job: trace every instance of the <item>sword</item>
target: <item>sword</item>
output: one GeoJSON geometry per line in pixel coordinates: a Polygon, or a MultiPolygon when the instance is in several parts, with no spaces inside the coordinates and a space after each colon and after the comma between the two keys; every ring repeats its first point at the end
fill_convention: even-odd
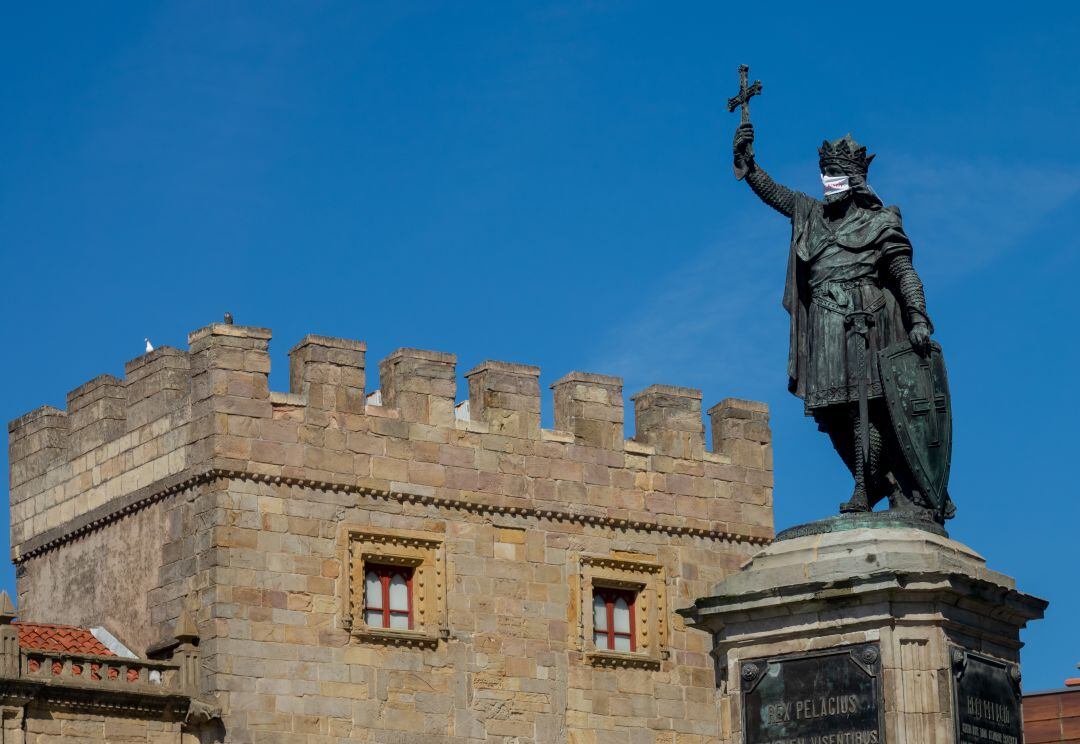
{"type": "Polygon", "coordinates": [[[869,424],[868,403],[869,371],[868,358],[870,330],[874,323],[873,314],[862,309],[862,298],[858,286],[851,296],[855,308],[845,316],[845,324],[851,333],[861,338],[858,348],[857,390],[858,396],[858,407],[860,422],[860,439],[859,444],[863,456],[862,460],[864,471],[868,463],[869,451],[869,424]]]}

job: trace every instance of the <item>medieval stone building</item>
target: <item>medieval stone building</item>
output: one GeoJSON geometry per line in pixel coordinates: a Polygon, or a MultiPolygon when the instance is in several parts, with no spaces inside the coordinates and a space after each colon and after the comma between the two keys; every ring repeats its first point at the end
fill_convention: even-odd
{"type": "Polygon", "coordinates": [[[217,323],[190,334],[188,351],[162,347],[127,363],[123,379],[104,374],[68,393],[66,410],[42,407],[10,423],[12,557],[17,565],[17,607],[0,607],[0,678],[3,742],[146,741],[469,743],[702,744],[718,741],[732,711],[719,704],[707,634],[686,628],[676,612],[743,563],[773,536],[771,451],[767,409],[761,404],[728,398],[709,410],[714,448],[706,450],[700,391],[656,384],[632,396],[636,431],[626,439],[620,378],[573,372],[554,383],[554,429],[542,429],[538,368],[488,361],[466,372],[467,400],[459,403],[454,355],[401,348],[379,363],[379,391],[366,392],[363,342],[307,335],[290,352],[290,393],[268,390],[270,330],[217,323]]]}

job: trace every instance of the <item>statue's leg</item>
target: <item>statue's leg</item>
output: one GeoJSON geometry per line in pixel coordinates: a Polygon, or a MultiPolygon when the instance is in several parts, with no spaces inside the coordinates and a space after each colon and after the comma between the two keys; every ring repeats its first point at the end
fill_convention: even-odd
{"type": "Polygon", "coordinates": [[[869,456],[865,468],[865,487],[868,509],[872,509],[882,498],[891,495],[892,490],[888,478],[888,464],[884,446],[886,438],[886,432],[883,427],[889,426],[886,409],[873,400],[870,407],[868,438],[869,448],[869,456]]]}
{"type": "MultiPolygon", "coordinates": [[[[852,474],[855,482],[852,496],[848,501],[840,505],[840,512],[864,512],[870,510],[867,493],[867,463],[864,458],[862,448],[859,444],[861,440],[861,424],[857,405],[847,405],[842,407],[842,416],[838,416],[836,428],[847,433],[843,440],[844,452],[848,455],[844,458],[852,474]]],[[[838,439],[833,439],[835,447],[838,439]]]]}

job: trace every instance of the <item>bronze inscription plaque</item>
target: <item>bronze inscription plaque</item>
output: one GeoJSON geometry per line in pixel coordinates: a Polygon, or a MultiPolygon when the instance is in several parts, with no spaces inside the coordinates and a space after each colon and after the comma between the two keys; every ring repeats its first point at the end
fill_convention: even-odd
{"type": "Polygon", "coordinates": [[[1022,730],[1019,668],[1015,665],[955,648],[952,652],[956,728],[958,744],[1023,744],[1022,730]]]}
{"type": "Polygon", "coordinates": [[[883,744],[882,697],[880,677],[880,654],[876,643],[796,655],[743,661],[740,668],[745,744],[883,744]]]}

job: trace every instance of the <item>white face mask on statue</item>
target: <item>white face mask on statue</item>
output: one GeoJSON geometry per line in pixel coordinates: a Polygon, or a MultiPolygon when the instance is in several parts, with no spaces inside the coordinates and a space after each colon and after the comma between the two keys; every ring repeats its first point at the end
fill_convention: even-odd
{"type": "Polygon", "coordinates": [[[848,176],[828,176],[821,173],[821,179],[823,187],[825,197],[842,193],[851,189],[848,176]]]}

